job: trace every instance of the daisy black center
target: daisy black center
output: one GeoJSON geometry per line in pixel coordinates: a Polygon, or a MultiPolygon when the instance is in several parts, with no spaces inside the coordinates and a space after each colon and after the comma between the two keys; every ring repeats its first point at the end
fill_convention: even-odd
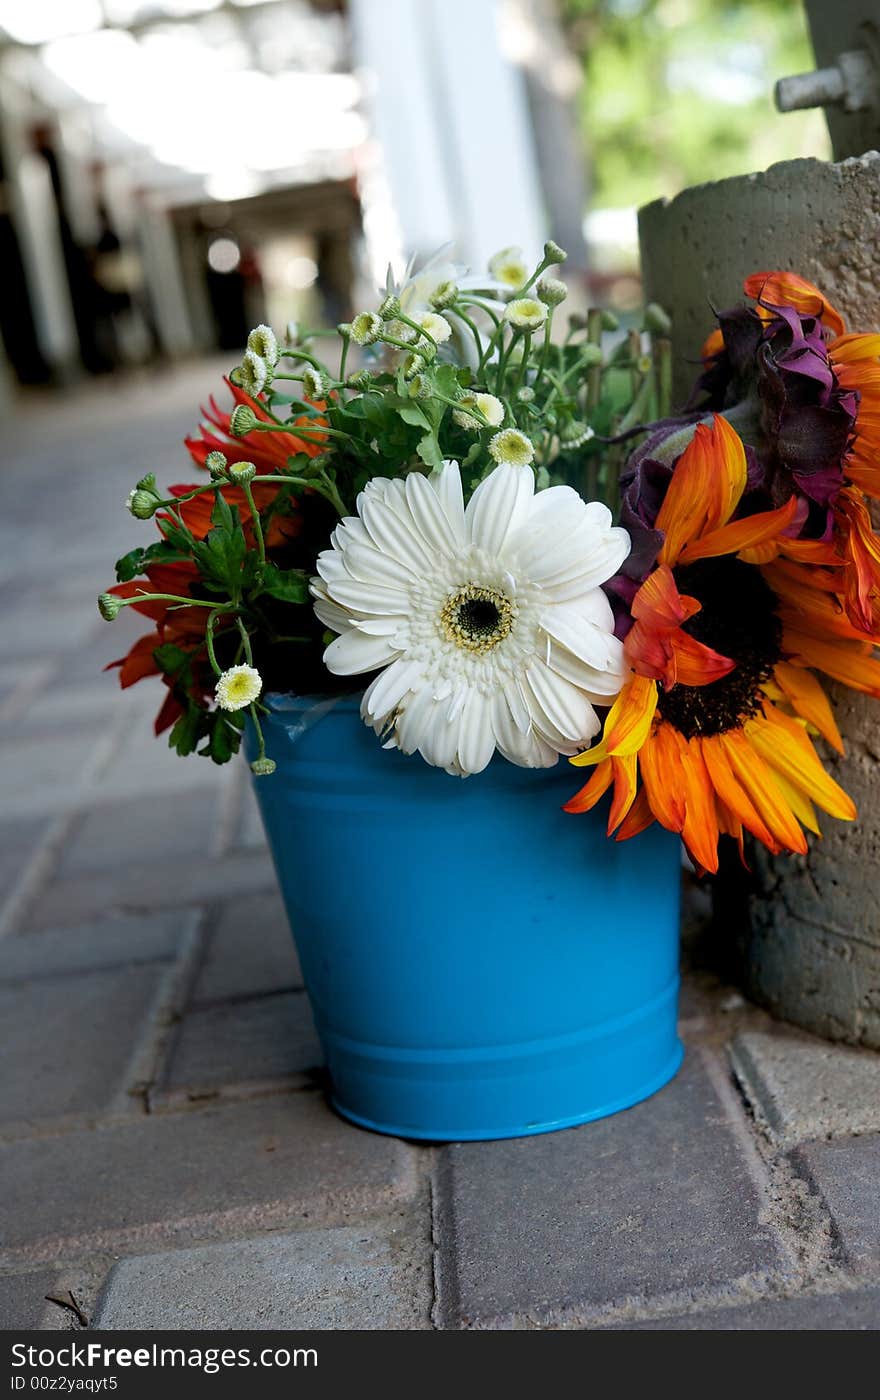
{"type": "Polygon", "coordinates": [[[736,662],[735,670],[709,685],[694,687],[678,685],[667,691],[660,689],[658,705],[659,713],[686,737],[715,735],[737,728],[761,709],[762,685],[768,680],[781,653],[781,625],[776,614],[776,598],[757,567],[729,557],[699,561],[673,571],[680,593],[697,598],[703,609],[684,624],[684,630],[704,644],[736,662]]]}
{"type": "Polygon", "coordinates": [[[483,653],[492,649],[510,633],[514,618],[514,609],[510,599],[499,590],[468,583],[458,589],[447,598],[440,615],[440,625],[446,637],[460,647],[478,653],[483,653]]]}

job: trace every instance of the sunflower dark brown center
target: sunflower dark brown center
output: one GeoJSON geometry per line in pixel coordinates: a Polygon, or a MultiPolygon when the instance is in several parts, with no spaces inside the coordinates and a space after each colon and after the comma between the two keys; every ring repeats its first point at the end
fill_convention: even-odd
{"type": "Polygon", "coordinates": [[[661,686],[658,707],[660,714],[687,738],[716,735],[736,728],[761,709],[761,685],[768,680],[780,655],[782,627],[776,614],[776,597],[756,567],[728,557],[697,562],[674,570],[679,592],[694,597],[702,604],[701,611],[684,624],[684,630],[707,646],[736,662],[735,670],[709,685],[694,687],[679,684],[665,692],[661,686]]]}
{"type": "Polygon", "coordinates": [[[514,620],[513,605],[505,593],[469,582],[447,598],[440,616],[441,626],[447,638],[462,648],[479,653],[489,651],[509,634],[514,620]]]}

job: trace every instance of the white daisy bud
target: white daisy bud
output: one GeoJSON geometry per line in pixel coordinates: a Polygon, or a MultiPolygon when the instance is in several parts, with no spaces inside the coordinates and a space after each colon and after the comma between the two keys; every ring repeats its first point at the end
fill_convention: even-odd
{"type": "Polygon", "coordinates": [[[262,688],[262,680],[258,671],[250,665],[241,664],[224,671],[217,680],[215,691],[215,699],[218,706],[227,711],[236,711],[247,707],[259,698],[262,688]]]}
{"type": "Polygon", "coordinates": [[[244,437],[254,429],[259,420],[251,407],[245,404],[239,404],[234,407],[230,416],[229,431],[232,436],[238,438],[244,437]]]}
{"type": "Polygon", "coordinates": [[[365,391],[370,388],[373,383],[374,377],[369,371],[364,370],[360,370],[348,376],[346,383],[347,387],[360,391],[365,391]]]}
{"type": "Polygon", "coordinates": [[[488,452],[496,463],[505,463],[518,467],[530,465],[534,459],[535,451],[534,446],[528,437],[518,429],[508,428],[494,435],[488,445],[488,452]]]}
{"type": "Polygon", "coordinates": [[[453,410],[453,420],[460,426],[469,431],[478,431],[487,424],[492,427],[499,427],[504,418],[504,405],[496,396],[486,393],[473,393],[464,395],[460,402],[461,406],[453,410]],[[485,423],[472,412],[474,407],[482,414],[485,423]]]}
{"type": "Polygon", "coordinates": [[[255,463],[245,461],[238,462],[229,467],[228,474],[231,480],[237,484],[242,485],[251,481],[256,474],[256,468],[255,463]]]}
{"type": "Polygon", "coordinates": [[[415,399],[431,397],[432,387],[430,379],[422,373],[417,374],[409,381],[407,391],[409,397],[415,399]]]}
{"type": "Polygon", "coordinates": [[[438,345],[445,343],[451,337],[452,329],[447,320],[441,315],[430,312],[418,317],[419,324],[422,328],[432,339],[438,345]]]}
{"type": "Polygon", "coordinates": [[[547,316],[547,307],[537,298],[527,297],[513,300],[506,306],[504,314],[505,318],[515,329],[526,332],[533,332],[540,329],[545,323],[547,316]]]}
{"type": "Polygon", "coordinates": [[[364,346],[375,343],[381,335],[383,330],[383,323],[381,317],[374,312],[365,311],[357,315],[350,324],[350,337],[356,344],[364,346]]]}
{"type": "Polygon", "coordinates": [[[455,281],[447,280],[438,285],[429,299],[431,306],[439,312],[452,306],[459,297],[459,289],[455,281]]]}
{"type": "Polygon", "coordinates": [[[567,259],[568,255],[566,251],[554,240],[550,239],[545,242],[544,247],[544,259],[547,264],[561,264],[567,259]]]}
{"type": "Polygon", "coordinates": [[[224,453],[218,450],[214,450],[208,453],[205,461],[205,465],[211,476],[221,476],[225,475],[227,466],[227,458],[224,453]]]}
{"type": "Polygon", "coordinates": [[[252,330],[248,336],[247,347],[271,367],[274,367],[278,360],[279,354],[277,339],[273,331],[269,326],[262,324],[252,330]]]}
{"type": "Polygon", "coordinates": [[[303,391],[307,398],[313,400],[324,399],[328,391],[328,384],[326,378],[322,372],[313,366],[306,366],[303,371],[302,378],[303,391]]]}
{"type": "Polygon", "coordinates": [[[530,385],[522,385],[517,391],[516,397],[519,402],[528,404],[533,402],[535,398],[535,391],[530,385]]]}
{"type": "Polygon", "coordinates": [[[252,773],[256,776],[268,776],[273,774],[276,770],[276,764],[274,760],[264,755],[264,756],[253,761],[250,766],[252,773]]]}
{"type": "Polygon", "coordinates": [[[519,247],[508,247],[499,251],[489,260],[488,269],[492,277],[498,282],[513,290],[517,290],[525,284],[529,276],[529,269],[519,247]]]}
{"type": "Polygon", "coordinates": [[[569,293],[566,285],[561,279],[553,278],[542,278],[537,283],[536,290],[538,298],[548,306],[555,306],[563,302],[569,293]]]}
{"type": "Polygon", "coordinates": [[[120,599],[114,595],[108,593],[104,593],[98,597],[98,608],[101,616],[107,621],[113,621],[117,616],[120,610],[123,605],[120,599]]]}
{"type": "Polygon", "coordinates": [[[241,364],[238,368],[238,383],[250,397],[257,397],[265,387],[269,378],[269,367],[266,361],[252,349],[245,351],[241,364]]]}

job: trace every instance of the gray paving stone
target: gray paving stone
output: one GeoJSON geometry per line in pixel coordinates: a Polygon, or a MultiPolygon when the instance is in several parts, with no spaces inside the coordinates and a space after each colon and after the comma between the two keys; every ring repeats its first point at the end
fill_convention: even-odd
{"type": "Polygon", "coordinates": [[[18,821],[5,821],[0,824],[0,905],[13,887],[22,871],[34,853],[48,826],[48,817],[35,817],[18,821]]]}
{"type": "Polygon", "coordinates": [[[390,1207],[415,1193],[417,1150],[390,1138],[357,1130],[335,1116],[317,1092],[301,1092],[176,1113],[156,1114],[98,1129],[0,1145],[0,1239],[6,1249],[36,1262],[82,1249],[155,1248],[289,1227],[296,1222],[345,1224],[366,1212],[390,1207]]]}
{"type": "Polygon", "coordinates": [[[301,1074],[323,1064],[323,1057],[305,992],[274,994],[241,1002],[228,1002],[186,1014],[171,1053],[170,1068],[160,1088],[167,1092],[183,1092],[194,1098],[232,1084],[282,1079],[301,1074]]]}
{"type": "Polygon", "coordinates": [[[646,1330],[665,1331],[688,1330],[727,1331],[783,1331],[880,1330],[880,1287],[867,1287],[843,1293],[766,1299],[741,1307],[696,1312],[677,1316],[623,1324],[612,1330],[646,1330]]]}
{"type": "Polygon", "coordinates": [[[222,901],[239,895],[266,892],[276,879],[267,853],[244,853],[213,861],[185,857],[163,861],[160,869],[154,864],[118,866],[110,870],[78,873],[57,878],[33,901],[25,921],[25,929],[36,929],[92,921],[105,915],[222,901]]]}
{"type": "Polygon", "coordinates": [[[16,1071],[0,1077],[0,1122],[32,1122],[63,1114],[99,1113],[124,1086],[125,1073],[147,1016],[156,996],[162,972],[162,963],[118,970],[89,972],[66,977],[46,977],[0,987],[0,1020],[3,1026],[4,1055],[16,1071]]]}
{"type": "Polygon", "coordinates": [[[880,1270],[880,1136],[866,1136],[826,1143],[813,1143],[798,1148],[791,1154],[794,1165],[820,1192],[828,1207],[847,1262],[859,1272],[866,1273],[880,1270]]]}
{"type": "Polygon", "coordinates": [[[127,1259],[113,1269],[92,1324],[106,1329],[277,1329],[392,1330],[429,1328],[431,1301],[431,1248],[426,1224],[404,1216],[372,1225],[303,1231],[127,1259]]]}
{"type": "Polygon", "coordinates": [[[53,1291],[56,1276],[54,1271],[42,1269],[37,1271],[0,1276],[0,1330],[8,1331],[38,1328],[49,1305],[45,1300],[46,1293],[53,1291]]]}
{"type": "Polygon", "coordinates": [[[131,718],[125,729],[125,741],[100,779],[100,795],[102,801],[123,800],[135,793],[144,798],[152,794],[164,794],[170,798],[198,787],[219,791],[232,780],[232,765],[216,765],[206,757],[191,755],[184,758],[169,748],[167,733],[156,737],[153,728],[153,721],[166,693],[160,683],[144,690],[134,698],[127,692],[119,697],[120,714],[131,705],[131,718]]]}
{"type": "Polygon", "coordinates": [[[27,598],[19,601],[14,609],[4,609],[0,624],[0,653],[6,657],[25,658],[72,651],[83,642],[94,628],[95,616],[89,598],[69,600],[63,606],[55,602],[50,608],[38,598],[27,598]]]}
{"type": "Polygon", "coordinates": [[[787,1147],[811,1139],[834,1137],[880,1130],[880,1054],[828,1044],[810,1036],[785,1033],[740,1032],[731,1046],[731,1060],[736,1074],[756,1114],[776,1140],[787,1147]]]}
{"type": "Polygon", "coordinates": [[[217,795],[209,789],[198,789],[175,796],[172,816],[165,795],[138,797],[126,802],[99,806],[83,814],[63,851],[58,866],[58,873],[64,875],[81,871],[100,870],[118,865],[127,866],[187,856],[207,858],[210,854],[217,815],[217,795]]]}
{"type": "Polygon", "coordinates": [[[214,928],[210,935],[203,964],[199,972],[192,998],[194,1004],[302,987],[302,974],[280,893],[276,891],[225,900],[214,928]]]}
{"type": "Polygon", "coordinates": [[[100,738],[99,730],[95,729],[87,732],[57,733],[40,736],[17,735],[0,743],[0,770],[3,774],[3,786],[0,792],[0,814],[1,818],[30,819],[46,814],[52,814],[78,800],[83,780],[100,738]]]}
{"type": "Polygon", "coordinates": [[[3,942],[0,960],[0,983],[38,977],[80,972],[166,960],[176,956],[197,915],[191,910],[172,909],[145,915],[120,915],[85,924],[9,935],[3,942]]]}
{"type": "Polygon", "coordinates": [[[491,1143],[457,1145],[443,1151],[439,1173],[440,1305],[444,1326],[502,1325],[516,1318],[549,1322],[564,1312],[584,1313],[627,1297],[646,1299],[678,1290],[708,1290],[748,1276],[767,1276],[782,1262],[778,1244],[761,1221],[762,1201],[739,1139],[697,1054],[691,1054],[678,1078],[651,1099],[622,1114],[558,1134],[491,1143]]]}
{"type": "Polygon", "coordinates": [[[244,792],[241,815],[237,833],[237,844],[249,849],[258,849],[266,846],[266,836],[258,806],[252,786],[249,782],[244,792]]]}

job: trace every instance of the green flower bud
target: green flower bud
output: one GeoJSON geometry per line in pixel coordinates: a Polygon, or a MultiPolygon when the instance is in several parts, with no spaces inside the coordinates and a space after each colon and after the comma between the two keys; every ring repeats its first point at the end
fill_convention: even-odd
{"type": "Polygon", "coordinates": [[[668,337],[672,329],[671,318],[664,308],[657,303],[653,302],[646,306],[644,314],[644,327],[653,334],[664,337],[668,337]]]}
{"type": "Polygon", "coordinates": [[[595,436],[594,430],[587,424],[579,420],[570,420],[560,430],[560,441],[564,448],[570,450],[578,448],[584,445],[595,436]]]}
{"type": "Polygon", "coordinates": [[[250,405],[238,404],[231,412],[229,426],[229,431],[232,436],[238,438],[244,437],[255,428],[258,421],[257,417],[250,405]]]}
{"type": "Polygon", "coordinates": [[[312,366],[307,366],[303,369],[302,378],[303,392],[312,401],[326,398],[329,388],[328,382],[323,372],[312,366]]]}
{"type": "Polygon", "coordinates": [[[375,377],[368,371],[364,370],[360,370],[348,376],[346,383],[347,387],[360,391],[367,391],[372,385],[375,377]]]}
{"type": "Polygon", "coordinates": [[[393,320],[400,315],[401,309],[400,299],[395,294],[389,294],[383,300],[378,309],[378,313],[383,321],[393,320]]]}
{"type": "Polygon", "coordinates": [[[580,313],[574,313],[569,316],[569,327],[572,332],[577,332],[586,329],[588,324],[586,316],[580,313]]]}
{"type": "Polygon", "coordinates": [[[276,764],[274,760],[268,757],[264,756],[253,761],[250,766],[253,774],[258,777],[272,775],[276,770],[276,764]]]}
{"type": "Polygon", "coordinates": [[[113,621],[117,616],[123,605],[120,599],[114,595],[107,593],[99,595],[98,602],[98,609],[102,617],[107,621],[113,621]]]}
{"type": "Polygon", "coordinates": [[[423,373],[417,373],[410,381],[407,388],[408,396],[415,399],[430,397],[432,386],[430,381],[423,373]]]}
{"type": "Polygon", "coordinates": [[[274,367],[279,357],[279,350],[276,336],[269,326],[261,324],[250,332],[247,342],[248,349],[252,351],[270,367],[274,367]]]}
{"type": "Polygon", "coordinates": [[[338,323],[336,327],[337,333],[342,337],[346,339],[350,337],[352,332],[352,327],[351,323],[338,323]]]}
{"type": "Polygon", "coordinates": [[[151,519],[162,502],[154,492],[142,489],[136,489],[129,497],[128,506],[130,512],[136,519],[145,520],[151,519]]]}
{"type": "Polygon", "coordinates": [[[536,291],[538,298],[548,306],[556,306],[565,300],[568,294],[567,286],[561,279],[551,278],[542,278],[537,282],[536,291]]]}
{"type": "Polygon", "coordinates": [[[607,309],[603,309],[601,313],[601,328],[608,331],[616,331],[619,327],[619,319],[613,312],[607,309]]]}
{"type": "Polygon", "coordinates": [[[405,380],[411,380],[422,372],[426,366],[426,360],[424,356],[413,352],[406,356],[403,365],[403,376],[405,380]]]}
{"type": "Polygon", "coordinates": [[[148,473],[136,483],[136,488],[139,489],[155,492],[156,484],[156,477],[154,473],[148,473]]]}
{"type": "Polygon", "coordinates": [[[565,261],[568,255],[566,251],[557,243],[551,239],[545,242],[544,247],[544,259],[547,264],[559,264],[565,261]]]}
{"type": "Polygon", "coordinates": [[[235,463],[229,467],[228,474],[231,480],[237,484],[241,485],[250,482],[256,474],[256,468],[255,463],[244,461],[235,463]]]}
{"type": "Polygon", "coordinates": [[[594,366],[601,365],[603,358],[601,348],[597,345],[589,343],[582,346],[580,350],[580,356],[582,363],[589,367],[594,366]]]}
{"type": "Polygon", "coordinates": [[[227,459],[224,453],[218,450],[212,450],[206,457],[205,464],[211,476],[221,476],[225,475],[227,466],[227,459]]]}
{"type": "Polygon", "coordinates": [[[439,285],[429,299],[431,305],[435,310],[440,311],[453,305],[459,296],[459,288],[453,280],[446,280],[439,285]]]}

